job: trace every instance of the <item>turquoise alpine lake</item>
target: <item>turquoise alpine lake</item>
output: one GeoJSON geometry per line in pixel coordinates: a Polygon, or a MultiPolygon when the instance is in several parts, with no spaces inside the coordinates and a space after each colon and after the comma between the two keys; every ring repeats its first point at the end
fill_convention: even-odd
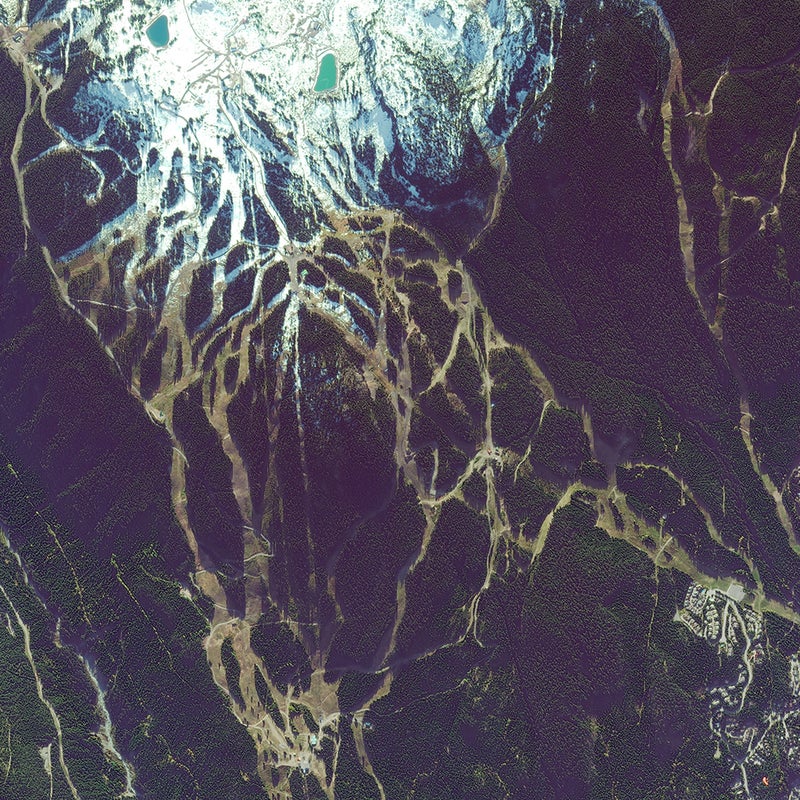
{"type": "Polygon", "coordinates": [[[167,17],[163,14],[159,16],[147,27],[146,32],[150,41],[155,47],[160,48],[165,47],[169,41],[169,27],[167,17]]]}
{"type": "Polygon", "coordinates": [[[337,83],[337,67],[336,58],[333,53],[326,53],[320,61],[314,91],[319,93],[334,89],[337,83]]]}

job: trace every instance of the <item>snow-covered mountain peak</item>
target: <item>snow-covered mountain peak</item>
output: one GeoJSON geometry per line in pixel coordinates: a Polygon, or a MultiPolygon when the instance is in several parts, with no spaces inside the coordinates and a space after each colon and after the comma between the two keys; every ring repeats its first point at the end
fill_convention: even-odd
{"type": "Polygon", "coordinates": [[[129,313],[102,333],[107,342],[133,327],[149,339],[163,324],[208,338],[256,305],[264,286],[295,295],[287,312],[287,330],[297,332],[301,274],[297,274],[298,246],[318,247],[328,233],[349,228],[343,217],[378,208],[426,223],[448,217],[472,232],[483,220],[500,154],[528,95],[544,92],[552,77],[563,15],[558,0],[310,0],[301,3],[192,0],[162,3],[116,0],[90,7],[80,0],[53,0],[26,21],[43,31],[35,57],[43,87],[52,87],[45,103],[47,123],[64,140],[29,159],[27,172],[51,174],[54,159],[72,154],[65,189],[92,206],[92,225],[57,237],[38,228],[63,274],[92,307],[129,313]],[[188,295],[207,297],[201,304],[188,301],[188,295]],[[94,257],[103,267],[86,267],[94,257]]]}
{"type": "MultiPolygon", "coordinates": [[[[85,110],[81,128],[63,131],[82,150],[108,145],[132,162],[102,129],[112,114],[122,122],[142,164],[155,147],[158,162],[140,182],[137,204],[160,205],[176,151],[199,168],[209,158],[237,173],[233,182],[254,192],[284,239],[308,239],[331,210],[343,212],[372,205],[432,207],[437,190],[459,181],[467,167],[503,143],[527,94],[545,88],[552,72],[560,9],[555,0],[537,5],[519,0],[460,2],[448,0],[305,0],[301,3],[200,0],[155,4],[123,0],[89,9],[81,0],[69,0],[57,16],[62,23],[63,59],[50,61],[50,68],[70,72],[70,53],[86,46],[103,66],[90,73],[75,100],[85,110]],[[333,53],[337,81],[332,91],[315,91],[321,56],[333,53]],[[161,15],[167,19],[168,42],[159,47],[148,38],[148,26],[161,15]]],[[[244,225],[242,193],[229,184],[235,217],[244,225]]]]}

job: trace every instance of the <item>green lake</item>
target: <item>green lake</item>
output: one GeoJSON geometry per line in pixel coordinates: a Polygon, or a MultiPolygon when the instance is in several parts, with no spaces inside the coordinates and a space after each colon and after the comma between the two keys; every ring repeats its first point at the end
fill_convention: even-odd
{"type": "Polygon", "coordinates": [[[160,48],[165,47],[169,41],[169,29],[167,17],[163,14],[159,16],[147,27],[146,32],[150,41],[155,47],[160,48]]]}
{"type": "Polygon", "coordinates": [[[337,81],[337,67],[336,58],[333,53],[326,53],[320,61],[314,91],[318,92],[324,92],[335,88],[337,81]]]}

